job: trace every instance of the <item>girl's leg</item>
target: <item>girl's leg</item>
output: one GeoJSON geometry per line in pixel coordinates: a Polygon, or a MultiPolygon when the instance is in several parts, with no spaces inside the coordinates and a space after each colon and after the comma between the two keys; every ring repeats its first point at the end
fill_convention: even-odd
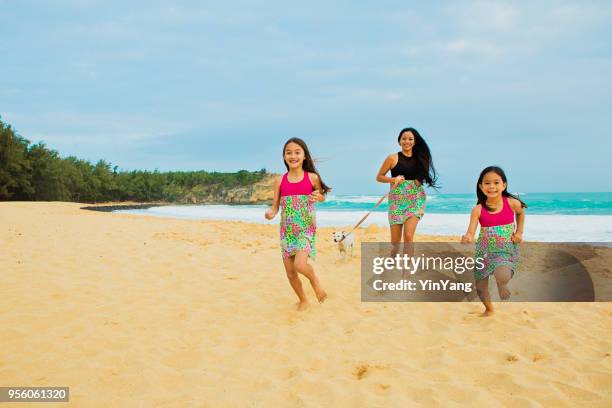
{"type": "Polygon", "coordinates": [[[479,297],[485,307],[485,311],[483,315],[486,316],[493,314],[493,305],[490,299],[490,295],[488,289],[488,282],[489,280],[487,275],[487,277],[476,282],[476,289],[479,297]]]}
{"type": "Polygon", "coordinates": [[[298,310],[302,310],[306,308],[308,304],[308,302],[303,289],[301,281],[295,268],[294,261],[295,256],[288,258],[283,258],[283,262],[289,282],[299,299],[298,310]]]}
{"type": "Polygon", "coordinates": [[[511,268],[508,266],[500,266],[495,269],[494,274],[496,281],[499,293],[500,299],[505,300],[510,298],[511,293],[507,286],[512,276],[511,268]]]}
{"type": "Polygon", "coordinates": [[[308,262],[308,254],[304,251],[298,251],[295,256],[294,263],[294,267],[296,271],[301,274],[308,278],[319,302],[321,303],[327,298],[327,294],[321,285],[312,267],[308,262]]]}

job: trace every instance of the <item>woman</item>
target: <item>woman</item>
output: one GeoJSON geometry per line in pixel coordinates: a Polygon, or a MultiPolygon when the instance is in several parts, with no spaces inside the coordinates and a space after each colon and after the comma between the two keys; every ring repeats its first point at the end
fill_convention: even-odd
{"type": "Polygon", "coordinates": [[[403,236],[405,243],[413,242],[417,224],[424,214],[426,199],[423,183],[427,183],[430,186],[436,188],[437,177],[429,147],[415,128],[406,128],[401,130],[397,139],[401,150],[388,156],[383,163],[377,175],[376,180],[382,183],[390,183],[388,219],[390,224],[391,243],[400,243],[403,236]],[[385,175],[391,170],[391,178],[385,175]]]}

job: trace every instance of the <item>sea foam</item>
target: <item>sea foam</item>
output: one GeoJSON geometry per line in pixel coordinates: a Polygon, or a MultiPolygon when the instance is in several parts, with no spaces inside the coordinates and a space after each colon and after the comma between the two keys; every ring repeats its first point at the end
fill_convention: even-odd
{"type": "MultiPolygon", "coordinates": [[[[541,214],[531,215],[527,213],[523,239],[531,241],[573,242],[612,242],[612,215],[559,215],[541,214]]],[[[268,207],[264,205],[190,205],[186,206],[168,206],[154,207],[143,210],[120,210],[115,212],[187,219],[239,221],[267,224],[279,224],[279,218],[269,221],[264,218],[264,213],[268,207]]],[[[417,233],[437,235],[452,235],[459,236],[465,233],[469,220],[469,214],[452,214],[426,213],[423,219],[419,222],[417,233]]],[[[318,209],[316,213],[317,225],[323,227],[337,227],[348,230],[368,211],[334,210],[318,209]]],[[[388,227],[387,212],[372,212],[362,225],[367,226],[373,224],[388,227]]]]}

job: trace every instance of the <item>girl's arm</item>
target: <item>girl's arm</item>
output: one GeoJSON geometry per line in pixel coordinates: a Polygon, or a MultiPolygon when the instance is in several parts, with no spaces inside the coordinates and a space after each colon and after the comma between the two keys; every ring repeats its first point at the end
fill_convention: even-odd
{"type": "Polygon", "coordinates": [[[461,241],[463,243],[470,243],[474,242],[474,236],[476,231],[478,220],[480,216],[481,209],[481,205],[479,204],[472,209],[470,216],[470,220],[467,232],[462,236],[461,241]]]}
{"type": "Polygon", "coordinates": [[[383,183],[390,183],[394,185],[404,181],[404,177],[400,175],[396,177],[387,177],[386,174],[393,166],[394,158],[394,154],[390,154],[385,160],[381,166],[377,175],[376,178],[377,181],[383,183]]]}
{"type": "Polygon", "coordinates": [[[325,194],[321,194],[322,186],[321,188],[320,180],[317,174],[315,173],[308,173],[308,175],[313,186],[313,191],[309,196],[311,200],[321,202],[325,201],[325,194]]]}
{"type": "Polygon", "coordinates": [[[512,236],[512,241],[515,243],[522,243],[522,237],[525,218],[525,210],[519,201],[513,198],[509,198],[509,202],[511,207],[514,211],[516,215],[516,229],[512,236]]]}
{"type": "Polygon", "coordinates": [[[273,202],[271,208],[266,211],[265,216],[266,219],[270,220],[274,218],[278,212],[280,203],[280,188],[281,178],[279,178],[275,181],[274,188],[274,195],[273,202]]]}

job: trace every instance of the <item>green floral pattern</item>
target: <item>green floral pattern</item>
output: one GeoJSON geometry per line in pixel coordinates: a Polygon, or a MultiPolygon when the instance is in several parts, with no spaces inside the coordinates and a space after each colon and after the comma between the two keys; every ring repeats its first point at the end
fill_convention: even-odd
{"type": "Polygon", "coordinates": [[[420,220],[424,214],[426,203],[426,194],[422,185],[417,185],[416,180],[406,180],[401,183],[391,190],[388,197],[389,201],[388,218],[390,225],[399,224],[404,224],[409,218],[414,217],[420,220]]]}
{"type": "Polygon", "coordinates": [[[476,281],[483,279],[494,273],[495,269],[501,266],[507,266],[511,268],[512,276],[514,275],[518,262],[519,257],[518,246],[512,242],[512,235],[514,231],[515,223],[488,227],[480,227],[480,232],[476,244],[475,257],[483,259],[484,268],[480,269],[476,268],[474,271],[476,281]]]}
{"type": "Polygon", "coordinates": [[[310,200],[308,195],[291,195],[287,196],[282,196],[280,201],[281,211],[280,237],[281,245],[281,252],[284,259],[293,256],[299,251],[304,251],[308,254],[310,258],[314,259],[316,255],[315,241],[316,235],[316,225],[315,208],[314,203],[310,200]]]}

